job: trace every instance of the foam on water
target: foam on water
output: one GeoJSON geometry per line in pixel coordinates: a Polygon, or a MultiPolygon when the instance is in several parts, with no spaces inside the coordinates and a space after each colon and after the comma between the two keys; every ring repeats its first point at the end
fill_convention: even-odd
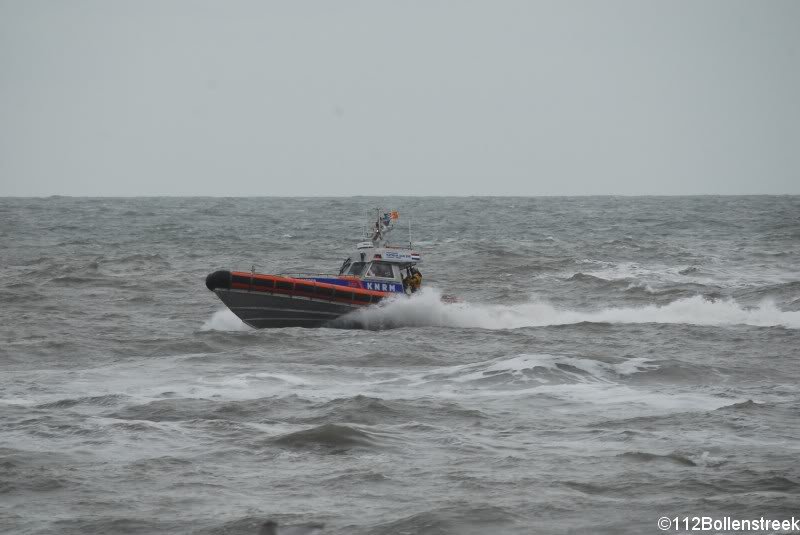
{"type": "Polygon", "coordinates": [[[246,331],[251,329],[239,319],[233,312],[226,308],[215,312],[203,325],[201,330],[206,331],[212,330],[225,331],[246,331]]]}
{"type": "Polygon", "coordinates": [[[581,383],[589,380],[606,382],[618,377],[658,368],[658,366],[643,358],[628,359],[618,363],[608,363],[593,359],[558,355],[542,354],[522,354],[514,356],[491,361],[451,367],[450,370],[456,371],[458,376],[454,379],[462,382],[484,377],[488,374],[504,372],[519,376],[524,372],[539,368],[551,371],[557,371],[571,376],[581,383]]]}
{"type": "Polygon", "coordinates": [[[639,307],[610,307],[594,311],[561,310],[546,302],[531,302],[513,305],[496,305],[465,303],[445,303],[441,301],[441,293],[433,288],[428,288],[409,299],[399,298],[387,302],[382,306],[374,307],[349,315],[346,320],[362,327],[375,328],[418,326],[437,326],[462,328],[511,329],[583,323],[655,323],[701,325],[705,326],[748,325],[763,327],[780,326],[793,329],[800,329],[800,311],[782,311],[773,302],[765,301],[755,308],[744,307],[732,299],[711,301],[699,296],[680,299],[662,306],[650,305],[639,307]]]}

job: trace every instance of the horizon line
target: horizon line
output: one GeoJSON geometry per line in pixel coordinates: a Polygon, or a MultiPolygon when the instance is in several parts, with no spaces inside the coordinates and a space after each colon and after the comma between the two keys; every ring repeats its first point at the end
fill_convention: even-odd
{"type": "Polygon", "coordinates": [[[156,198],[229,198],[241,199],[248,198],[377,198],[384,197],[407,198],[577,198],[610,197],[640,198],[645,197],[782,197],[800,196],[800,193],[702,193],[680,194],[615,194],[538,194],[534,195],[516,194],[444,194],[422,195],[393,194],[351,195],[273,195],[256,194],[252,195],[231,195],[155,194],[133,195],[84,195],[60,194],[38,195],[0,195],[0,199],[50,199],[54,198],[115,199],[156,198]]]}

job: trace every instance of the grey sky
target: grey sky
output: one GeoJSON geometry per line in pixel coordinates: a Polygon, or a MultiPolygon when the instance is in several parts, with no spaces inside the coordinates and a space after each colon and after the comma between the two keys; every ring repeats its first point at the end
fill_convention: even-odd
{"type": "Polygon", "coordinates": [[[800,193],[800,1],[435,1],[134,1],[0,0],[0,195],[354,195],[359,194],[500,195],[800,193]]]}

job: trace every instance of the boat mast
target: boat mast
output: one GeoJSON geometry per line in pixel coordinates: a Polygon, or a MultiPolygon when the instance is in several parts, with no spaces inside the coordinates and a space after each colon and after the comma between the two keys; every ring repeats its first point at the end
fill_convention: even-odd
{"type": "Polygon", "coordinates": [[[386,211],[381,208],[375,208],[374,210],[375,214],[370,237],[374,247],[384,247],[387,243],[387,238],[389,234],[394,228],[393,220],[397,218],[397,212],[386,211]]]}

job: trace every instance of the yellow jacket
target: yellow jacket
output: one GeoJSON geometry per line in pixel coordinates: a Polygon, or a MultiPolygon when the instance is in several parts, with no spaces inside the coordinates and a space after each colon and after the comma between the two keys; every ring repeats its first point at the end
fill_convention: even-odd
{"type": "Polygon", "coordinates": [[[408,284],[412,291],[418,290],[421,286],[422,281],[422,277],[420,273],[416,273],[411,275],[411,276],[407,278],[408,284]]]}

